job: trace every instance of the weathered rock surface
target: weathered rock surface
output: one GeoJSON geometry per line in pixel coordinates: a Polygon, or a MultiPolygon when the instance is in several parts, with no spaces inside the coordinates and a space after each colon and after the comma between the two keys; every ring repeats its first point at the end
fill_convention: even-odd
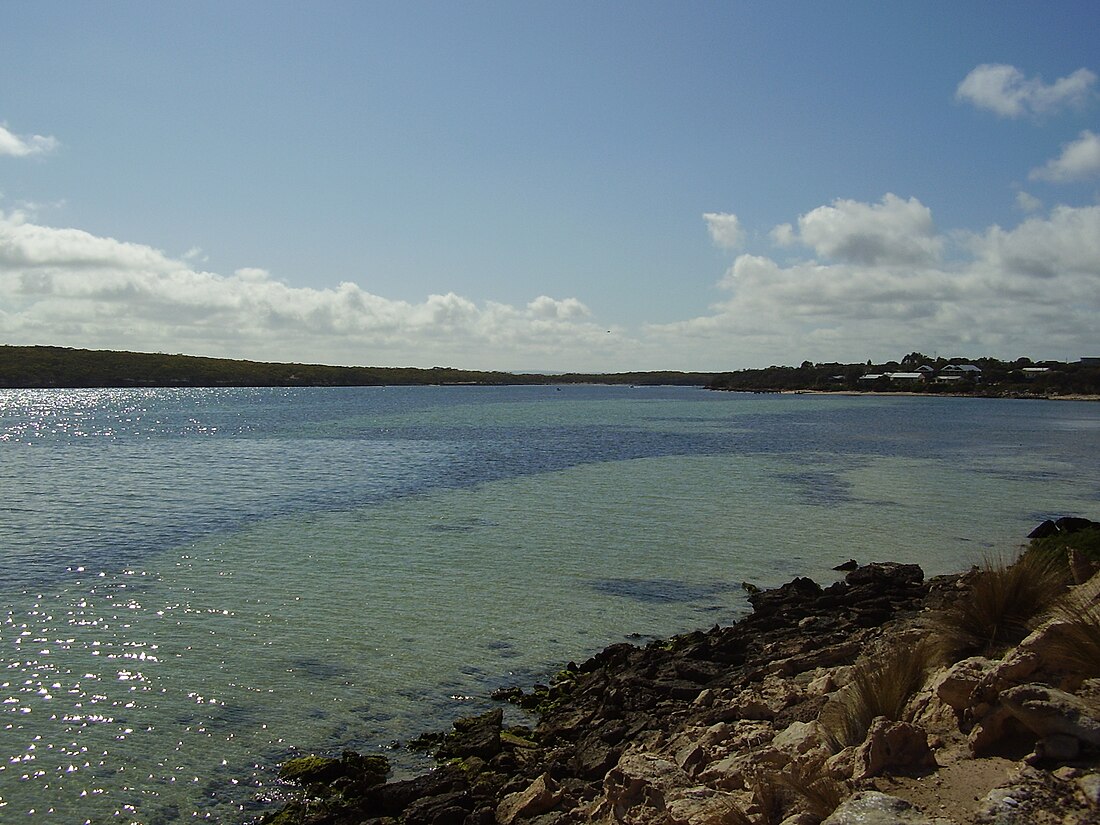
{"type": "Polygon", "coordinates": [[[1100,721],[1094,716],[1095,710],[1076,696],[1046,685],[1038,684],[1025,684],[1006,690],[999,698],[1013,716],[1040,739],[1056,736],[1065,736],[1094,747],[1100,747],[1100,721]]]}
{"type": "Polygon", "coordinates": [[[821,825],[955,825],[951,820],[939,818],[933,819],[904,800],[875,791],[866,791],[857,793],[844,802],[829,816],[823,821],[821,825]]]}

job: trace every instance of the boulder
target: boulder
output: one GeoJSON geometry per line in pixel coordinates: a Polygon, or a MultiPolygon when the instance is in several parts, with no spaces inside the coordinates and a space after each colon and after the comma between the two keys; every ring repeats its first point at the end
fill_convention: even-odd
{"type": "Polygon", "coordinates": [[[904,800],[875,791],[864,791],[855,794],[840,805],[821,825],[949,825],[950,821],[940,818],[931,818],[904,800]]]}
{"type": "Polygon", "coordinates": [[[667,803],[676,791],[692,786],[692,781],[685,772],[672,762],[652,754],[631,751],[624,754],[613,769],[608,772],[603,782],[604,800],[597,813],[602,817],[617,822],[628,822],[643,825],[674,822],[667,808],[667,803]]]}
{"type": "Polygon", "coordinates": [[[936,673],[931,680],[931,687],[939,699],[957,711],[963,711],[971,707],[975,691],[994,667],[994,663],[983,657],[971,657],[960,661],[936,673]]]}
{"type": "Polygon", "coordinates": [[[505,796],[496,809],[496,820],[499,825],[511,825],[518,818],[530,818],[550,811],[560,801],[560,794],[556,783],[548,774],[543,773],[524,790],[505,796]]]}
{"type": "Polygon", "coordinates": [[[319,784],[329,784],[340,780],[349,781],[367,787],[382,784],[390,770],[388,759],[379,755],[364,755],[347,749],[339,759],[313,755],[289,759],[280,767],[279,774],[280,779],[297,784],[304,788],[319,784]]]}
{"type": "Polygon", "coordinates": [[[488,760],[501,752],[501,735],[503,719],[503,709],[497,708],[479,716],[460,718],[453,723],[453,731],[445,737],[436,754],[437,758],[444,759],[474,756],[488,760]]]}
{"type": "Polygon", "coordinates": [[[1081,793],[1089,805],[1093,808],[1100,809],[1100,774],[1096,773],[1091,773],[1076,779],[1076,783],[1081,793]]]}
{"type": "Polygon", "coordinates": [[[937,765],[928,744],[926,731],[907,722],[891,721],[883,717],[878,717],[873,722],[863,743],[857,747],[854,757],[856,770],[853,778],[860,780],[876,776],[888,771],[904,773],[923,773],[937,765]]]}
{"type": "Polygon", "coordinates": [[[1028,762],[1052,762],[1063,763],[1072,761],[1078,757],[1080,750],[1080,741],[1074,737],[1062,734],[1056,734],[1039,740],[1036,744],[1034,752],[1028,762]]]}
{"type": "Polygon", "coordinates": [[[710,756],[706,748],[697,742],[684,747],[677,751],[675,757],[676,764],[688,774],[694,776],[710,761],[710,756]]]}
{"type": "Polygon", "coordinates": [[[669,823],[715,823],[724,821],[724,817],[734,804],[740,807],[739,799],[736,795],[715,791],[702,785],[675,791],[666,803],[669,823]]]}
{"type": "Polygon", "coordinates": [[[1100,719],[1096,718],[1087,703],[1073,695],[1043,684],[1031,683],[1012,688],[1002,693],[1000,699],[1007,710],[1039,739],[1061,735],[1070,736],[1082,743],[1094,747],[1100,747],[1100,719]]]}
{"type": "Polygon", "coordinates": [[[772,747],[793,757],[800,756],[824,746],[824,737],[820,724],[814,720],[807,722],[795,722],[776,735],[771,744],[772,747]]]}

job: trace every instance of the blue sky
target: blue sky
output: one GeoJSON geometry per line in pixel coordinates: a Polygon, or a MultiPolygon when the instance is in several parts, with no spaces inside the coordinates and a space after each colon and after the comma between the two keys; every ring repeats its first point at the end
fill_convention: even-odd
{"type": "Polygon", "coordinates": [[[907,352],[1071,359],[1100,352],[1095,321],[1100,305],[1100,3],[1072,3],[488,3],[8,3],[0,21],[0,344],[45,344],[328,363],[548,370],[727,369],[799,362],[899,358],[907,352]]]}

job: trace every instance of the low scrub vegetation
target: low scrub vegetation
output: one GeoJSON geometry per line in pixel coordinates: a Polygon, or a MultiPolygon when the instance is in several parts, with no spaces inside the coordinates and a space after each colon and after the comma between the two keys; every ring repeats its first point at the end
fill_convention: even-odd
{"type": "Polygon", "coordinates": [[[1100,677],[1100,604],[1095,603],[1082,605],[1075,600],[1066,600],[1058,604],[1050,616],[1058,623],[1045,654],[1053,668],[1082,680],[1100,677]]]}
{"type": "Polygon", "coordinates": [[[1052,535],[1032,540],[1028,552],[1057,558],[1068,564],[1069,554],[1074,553],[1095,564],[1100,564],[1100,528],[1090,527],[1076,531],[1052,535]]]}
{"type": "Polygon", "coordinates": [[[1069,582],[1068,570],[1063,558],[1058,555],[1028,551],[1012,564],[996,561],[988,562],[972,574],[970,589],[945,610],[938,620],[940,639],[945,651],[952,656],[971,655],[992,655],[1022,640],[1036,619],[1049,610],[1065,591],[1069,582]]]}
{"type": "Polygon", "coordinates": [[[854,668],[851,682],[841,690],[834,704],[823,713],[820,720],[830,747],[835,751],[862,742],[875,717],[883,716],[891,720],[900,720],[908,702],[921,687],[929,671],[937,660],[937,655],[932,645],[923,642],[912,645],[892,648],[876,659],[865,661],[854,668]]]}

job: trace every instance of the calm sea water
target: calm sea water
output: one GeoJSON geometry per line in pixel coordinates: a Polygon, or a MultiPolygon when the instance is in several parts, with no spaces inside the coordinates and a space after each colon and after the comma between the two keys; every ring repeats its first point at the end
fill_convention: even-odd
{"type": "Polygon", "coordinates": [[[279,792],[274,769],[287,756],[352,748],[386,753],[403,772],[422,765],[396,743],[489,706],[488,692],[503,684],[527,684],[610,643],[733,621],[746,610],[742,580],[768,587],[802,574],[830,581],[832,566],[845,559],[917,561],[931,574],[960,570],[991,555],[1012,553],[1038,520],[1068,513],[1100,518],[1100,404],[899,397],[751,396],[685,388],[568,387],[0,391],[0,818],[5,822],[244,822],[279,792]]]}

